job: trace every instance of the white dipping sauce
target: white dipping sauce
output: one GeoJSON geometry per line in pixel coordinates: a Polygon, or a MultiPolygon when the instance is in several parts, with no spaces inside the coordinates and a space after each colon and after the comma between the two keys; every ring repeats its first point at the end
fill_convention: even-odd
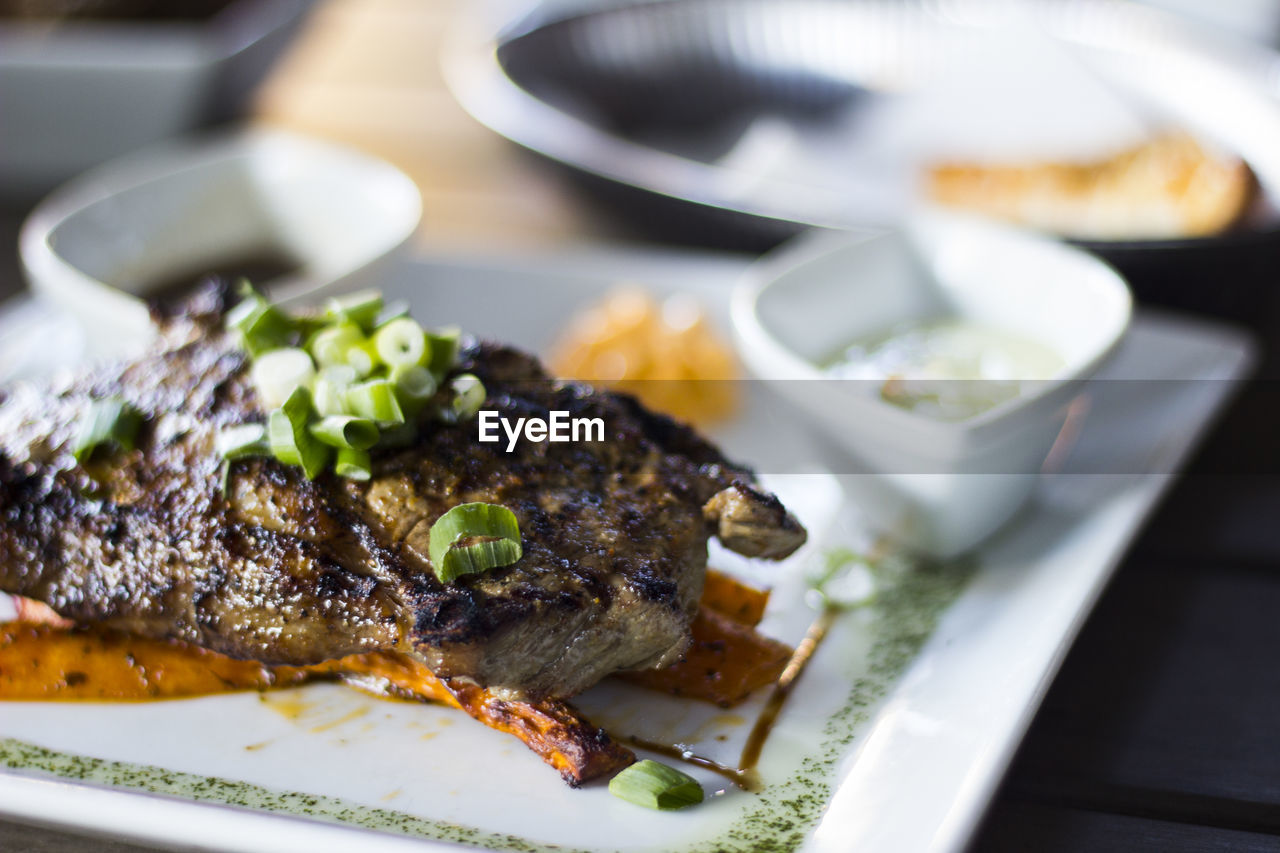
{"type": "Polygon", "coordinates": [[[834,378],[870,381],[884,400],[923,415],[946,421],[965,420],[1022,395],[1035,383],[1054,378],[1066,365],[1061,356],[1038,341],[952,316],[899,326],[858,339],[826,363],[827,373],[834,378]]]}

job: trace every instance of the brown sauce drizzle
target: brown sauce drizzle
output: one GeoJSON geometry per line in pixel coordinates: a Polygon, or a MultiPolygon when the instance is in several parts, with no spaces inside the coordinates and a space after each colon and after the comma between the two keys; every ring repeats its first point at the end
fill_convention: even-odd
{"type": "Polygon", "coordinates": [[[634,736],[628,736],[624,739],[632,745],[688,764],[712,771],[725,778],[741,789],[757,793],[762,787],[758,773],[752,768],[736,768],[725,765],[695,753],[684,744],[669,745],[650,741],[634,736]]]}
{"type": "Polygon", "coordinates": [[[741,789],[750,792],[759,792],[763,786],[757,767],[764,746],[772,731],[782,709],[818,647],[825,638],[839,610],[833,607],[826,607],[811,624],[789,660],[755,722],[744,746],[736,767],[730,767],[695,753],[687,745],[657,743],[633,736],[621,738],[634,746],[717,773],[741,789]]]}
{"type": "Polygon", "coordinates": [[[783,706],[793,691],[796,683],[829,630],[834,618],[839,611],[835,608],[826,607],[810,626],[773,689],[767,702],[752,729],[739,760],[740,769],[754,769],[759,760],[764,745],[770,735],[783,706]]]}

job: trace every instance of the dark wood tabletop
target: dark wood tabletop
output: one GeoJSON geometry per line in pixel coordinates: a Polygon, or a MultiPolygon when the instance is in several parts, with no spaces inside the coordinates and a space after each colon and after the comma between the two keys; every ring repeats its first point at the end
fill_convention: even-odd
{"type": "MultiPolygon", "coordinates": [[[[1280,478],[1275,459],[1280,393],[1274,355],[1267,354],[1259,378],[1246,387],[1128,555],[1080,635],[1053,684],[972,847],[974,851],[1280,850],[1280,668],[1274,660],[1280,645],[1280,478]]],[[[1274,325],[1261,327],[1264,348],[1279,340],[1274,325]]]]}
{"type": "Polygon", "coordinates": [[[1261,402],[1270,410],[1274,437],[1276,392],[1255,385],[1219,427],[1187,475],[1181,479],[1103,595],[1054,682],[972,847],[973,851],[1121,851],[1280,850],[1280,668],[1274,663],[1280,636],[1280,482],[1274,471],[1253,473],[1222,468],[1222,456],[1243,453],[1261,402]]]}

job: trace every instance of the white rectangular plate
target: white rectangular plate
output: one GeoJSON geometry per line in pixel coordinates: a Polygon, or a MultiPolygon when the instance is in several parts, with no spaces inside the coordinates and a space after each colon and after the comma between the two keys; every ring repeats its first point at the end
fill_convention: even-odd
{"type": "MultiPolygon", "coordinates": [[[[1034,505],[967,566],[903,567],[872,606],[842,617],[802,678],[762,756],[763,794],[741,793],[714,775],[697,773],[711,797],[702,806],[677,813],[652,813],[615,799],[599,784],[572,791],[518,742],[442,707],[377,700],[335,685],[142,704],[0,703],[0,813],[172,845],[231,850],[424,849],[435,839],[513,849],[672,850],[788,849],[886,851],[956,851],[966,842],[1079,626],[1120,558],[1176,469],[1251,362],[1249,343],[1236,333],[1206,324],[1140,315],[1125,346],[1106,372],[1108,378],[1212,381],[1099,383],[1077,445],[1060,473],[1045,478],[1034,505]]],[[[471,332],[543,353],[570,313],[620,280],[644,283],[657,291],[694,290],[723,321],[729,287],[743,265],[735,259],[625,253],[494,260],[423,258],[399,264],[383,285],[388,298],[406,298],[428,324],[458,323],[471,332]]],[[[794,644],[815,614],[804,603],[802,573],[833,546],[868,547],[855,507],[843,500],[839,478],[817,470],[766,477],[811,531],[811,544],[782,565],[754,566],[714,548],[711,564],[773,580],[777,585],[762,629],[794,644]]],[[[730,713],[607,683],[578,698],[584,712],[612,731],[694,744],[699,752],[733,761],[761,699],[730,713]]],[[[765,445],[813,440],[764,390],[752,387],[741,418],[719,436],[728,456],[750,462],[765,445]]],[[[24,329],[45,328],[25,314],[21,323],[0,321],[0,354],[22,345],[24,329]]]]}

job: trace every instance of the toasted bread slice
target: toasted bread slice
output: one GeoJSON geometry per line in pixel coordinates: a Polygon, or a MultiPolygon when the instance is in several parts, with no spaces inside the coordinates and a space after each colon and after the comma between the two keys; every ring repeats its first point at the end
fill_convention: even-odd
{"type": "Polygon", "coordinates": [[[1072,238],[1108,241],[1166,239],[1211,236],[1236,224],[1248,209],[1257,185],[1250,167],[1240,158],[1212,153],[1186,133],[1169,133],[1100,161],[1085,163],[1048,162],[1022,165],[942,164],[931,167],[926,175],[927,192],[934,201],[1072,238]]]}

